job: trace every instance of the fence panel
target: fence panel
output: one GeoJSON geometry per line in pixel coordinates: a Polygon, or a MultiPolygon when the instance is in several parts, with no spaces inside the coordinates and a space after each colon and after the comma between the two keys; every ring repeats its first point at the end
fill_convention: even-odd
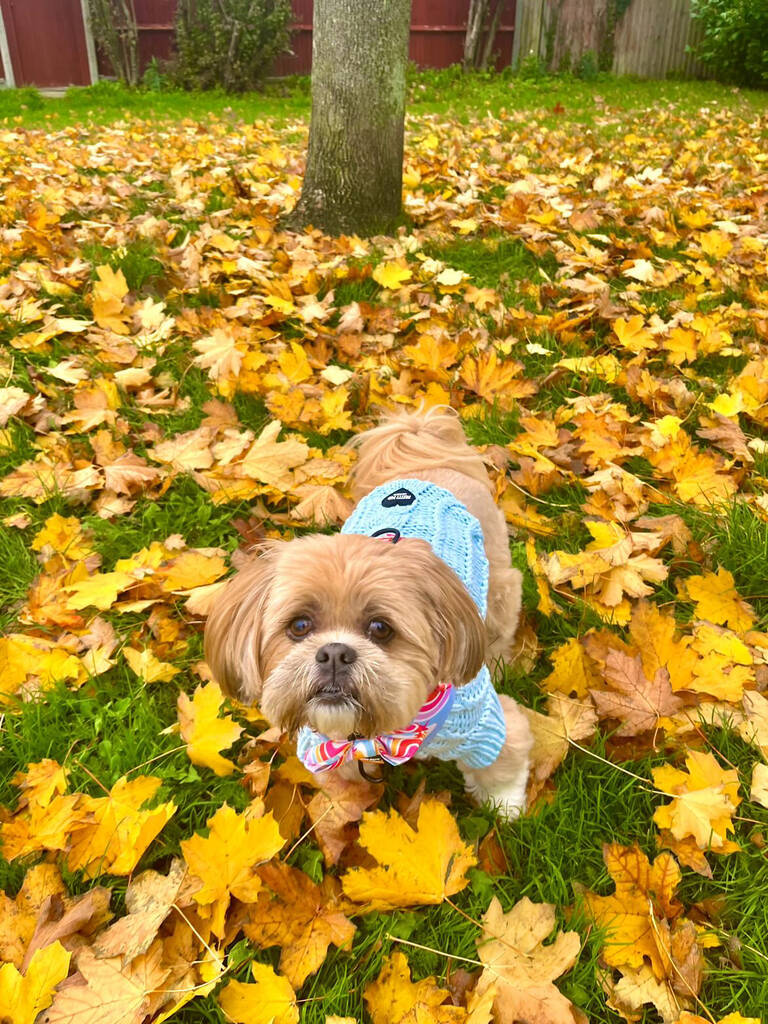
{"type": "Polygon", "coordinates": [[[56,87],[90,84],[91,79],[80,0],[0,0],[8,47],[16,86],[33,85],[43,87],[56,87]]]}
{"type": "MultiPolygon", "coordinates": [[[[681,74],[687,77],[704,77],[707,73],[703,65],[686,50],[701,37],[700,25],[691,18],[690,0],[633,0],[616,26],[613,41],[613,73],[660,79],[671,74],[681,74]]],[[[579,5],[576,1],[563,5],[562,0],[518,0],[512,64],[516,66],[530,54],[557,64],[558,53],[565,47],[571,49],[571,58],[576,61],[581,54],[572,33],[565,34],[558,51],[555,20],[566,8],[571,14],[578,13],[579,5]]],[[[583,17],[582,45],[590,47],[586,26],[592,25],[594,39],[600,35],[594,19],[602,18],[607,32],[607,5],[600,0],[583,0],[581,6],[583,17]]]]}
{"type": "MultiPolygon", "coordinates": [[[[464,38],[470,0],[413,0],[409,56],[419,67],[443,67],[462,61],[464,38]]],[[[175,0],[134,0],[139,32],[139,52],[142,69],[154,57],[167,60],[171,55],[173,43],[173,23],[177,4],[175,0]]],[[[313,0],[293,0],[294,19],[291,40],[291,53],[279,57],[273,68],[273,75],[308,74],[311,69],[313,0]]],[[[497,55],[496,67],[500,68],[509,64],[512,55],[515,15],[515,0],[506,0],[494,47],[497,55]]],[[[376,14],[372,6],[372,18],[376,14]]]]}
{"type": "Polygon", "coordinates": [[[660,78],[672,74],[684,74],[689,77],[701,77],[705,72],[704,67],[686,50],[700,35],[699,27],[690,16],[690,0],[634,0],[617,26],[615,37],[613,72],[619,74],[631,74],[643,77],[660,78]]]}

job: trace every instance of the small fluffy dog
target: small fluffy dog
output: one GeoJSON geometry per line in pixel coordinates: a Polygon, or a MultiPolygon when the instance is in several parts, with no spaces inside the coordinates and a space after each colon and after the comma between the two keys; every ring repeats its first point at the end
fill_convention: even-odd
{"type": "Polygon", "coordinates": [[[511,567],[506,523],[493,501],[489,479],[479,454],[468,445],[457,417],[447,408],[392,415],[353,441],[360,454],[352,477],[357,506],[339,535],[312,535],[268,545],[262,555],[240,570],[217,595],[205,630],[206,660],[224,690],[244,703],[256,702],[270,723],[298,734],[298,752],[308,769],[322,771],[380,761],[399,763],[412,757],[456,760],[475,799],[494,802],[507,817],[515,817],[523,806],[532,738],[526,717],[513,699],[495,694],[486,663],[509,654],[520,614],[520,573],[511,567]]]}

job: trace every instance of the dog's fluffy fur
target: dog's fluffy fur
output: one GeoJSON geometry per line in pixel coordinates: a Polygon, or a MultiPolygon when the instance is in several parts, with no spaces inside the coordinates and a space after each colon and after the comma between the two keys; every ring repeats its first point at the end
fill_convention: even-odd
{"type": "MultiPolygon", "coordinates": [[[[305,724],[332,738],[385,733],[407,726],[439,680],[460,686],[473,679],[484,661],[509,656],[520,611],[520,573],[511,567],[505,520],[494,502],[482,458],[467,443],[457,417],[447,409],[433,409],[426,412],[395,414],[354,440],[359,454],[351,485],[357,499],[394,478],[417,478],[451,491],[481,523],[490,570],[487,620],[483,622],[462,582],[425,541],[406,537],[394,545],[359,535],[315,535],[268,545],[263,554],[238,572],[217,596],[206,629],[206,659],[224,691],[247,703],[257,702],[268,721],[291,731],[305,724]],[[327,666],[316,659],[317,651],[329,644],[343,644],[354,653],[354,661],[335,668],[331,687],[327,666]],[[392,635],[383,642],[368,629],[372,620],[390,625],[392,635]],[[291,636],[291,623],[301,619],[312,623],[306,637],[291,636]]],[[[462,768],[468,789],[478,800],[492,800],[510,818],[524,805],[531,737],[527,719],[514,701],[502,695],[507,731],[506,742],[496,763],[485,769],[462,768]]]]}

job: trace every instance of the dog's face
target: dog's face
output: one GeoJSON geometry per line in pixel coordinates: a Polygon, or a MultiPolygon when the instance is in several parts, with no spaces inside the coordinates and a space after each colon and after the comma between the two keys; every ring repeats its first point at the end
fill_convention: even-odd
{"type": "Polygon", "coordinates": [[[422,540],[402,539],[397,544],[358,535],[316,535],[273,545],[230,580],[217,597],[206,627],[206,658],[216,679],[229,694],[246,703],[257,702],[270,723],[292,731],[305,724],[337,741],[353,735],[372,736],[407,726],[439,681],[462,685],[477,674],[485,656],[485,628],[474,603],[455,573],[422,540]]]}

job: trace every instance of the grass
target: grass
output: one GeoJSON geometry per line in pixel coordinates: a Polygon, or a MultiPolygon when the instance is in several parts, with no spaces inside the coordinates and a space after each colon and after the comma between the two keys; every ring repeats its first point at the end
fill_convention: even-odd
{"type": "MultiPolygon", "coordinates": [[[[680,758],[685,751],[651,747],[614,764],[617,738],[606,728],[587,752],[574,749],[554,776],[536,810],[510,825],[468,800],[455,764],[411,765],[393,770],[382,804],[390,807],[399,791],[412,796],[423,779],[432,793],[450,792],[451,808],[467,841],[477,842],[494,832],[502,849],[505,869],[495,874],[477,869],[451,905],[361,916],[351,952],[334,952],[300,990],[302,1024],[325,1024],[328,1014],[364,1018],[362,993],[394,949],[407,953],[414,980],[433,974],[444,984],[458,965],[473,970],[478,921],[495,895],[507,910],[523,896],[557,906],[558,926],[576,928],[585,944],[575,967],[558,986],[597,1024],[619,1024],[596,980],[602,939],[587,919],[579,896],[585,888],[607,895],[614,890],[602,858],[603,844],[636,844],[652,859],[658,853],[652,817],[663,798],[651,786],[651,769],[680,758]]],[[[239,295],[262,295],[220,262],[186,288],[170,250],[187,238],[199,244],[202,225],[246,237],[262,192],[240,206],[222,163],[194,163],[180,199],[167,167],[79,167],[86,191],[120,171],[126,194],[87,209],[76,204],[61,216],[66,231],[83,240],[78,252],[89,266],[71,296],[33,293],[46,311],[91,318],[90,289],[98,266],[121,269],[133,294],[156,297],[187,326],[160,339],[139,339],[154,377],[186,404],[153,412],[135,392],[122,392],[117,416],[101,437],[144,456],[157,440],[198,428],[213,398],[230,402],[241,429],[258,435],[271,418],[267,394],[216,393],[205,370],[191,364],[190,340],[226,322],[239,295]],[[166,220],[152,238],[135,230],[134,218],[166,220]],[[110,237],[90,229],[102,217],[110,237]]],[[[2,722],[0,807],[14,808],[18,790],[11,783],[20,767],[47,757],[67,764],[73,790],[99,795],[125,773],[155,775],[163,781],[157,800],[174,799],[180,809],[137,867],[165,870],[181,841],[200,829],[224,800],[240,810],[249,802],[239,774],[220,778],[191,763],[173,728],[179,689],[190,692],[200,681],[193,667],[202,657],[201,623],[178,599],[168,602],[169,614],[182,630],[184,648],[167,657],[181,670],[171,683],[142,684],[120,657],[115,667],[76,690],[60,684],[27,700],[11,701],[2,722]]],[[[637,157],[643,167],[642,147],[626,142],[649,112],[665,110],[674,126],[670,129],[670,152],[690,138],[704,139],[717,119],[729,119],[732,137],[764,141],[768,94],[732,90],[713,83],[647,83],[601,77],[589,84],[569,77],[527,82],[517,78],[457,74],[454,70],[413,76],[409,83],[409,137],[415,144],[406,154],[417,163],[419,142],[449,117],[453,124],[474,125],[479,111],[491,111],[503,139],[521,141],[512,155],[528,157],[522,176],[545,159],[544,148],[591,146],[597,157],[620,165],[637,157]]],[[[508,402],[502,392],[492,402],[477,403],[463,421],[470,442],[507,448],[532,412],[563,425],[575,401],[606,394],[639,420],[659,419],[621,383],[563,370],[555,365],[563,357],[617,351],[606,323],[595,317],[564,338],[549,323],[519,328],[509,310],[522,307],[542,318],[560,305],[557,248],[523,232],[484,226],[464,237],[450,234],[444,224],[426,234],[422,252],[454,269],[464,270],[473,286],[498,291],[504,316],[469,320],[472,337],[495,341],[540,389],[527,403],[508,402]]],[[[241,543],[237,520],[248,520],[266,500],[276,518],[290,506],[279,492],[258,495],[257,502],[214,503],[191,474],[181,474],[152,496],[137,494],[130,513],[111,520],[56,493],[38,503],[20,497],[7,497],[3,517],[23,511],[30,524],[24,529],[0,524],[0,625],[9,632],[33,628],[18,618],[40,566],[30,544],[52,512],[78,516],[92,537],[104,571],[151,543],[180,533],[191,548],[220,548],[231,554],[241,543]]],[[[722,900],[715,923],[723,947],[709,952],[701,1000],[716,1019],[736,1010],[759,1017],[768,1005],[768,873],[763,840],[768,812],[748,800],[748,781],[756,755],[732,730],[702,728],[700,744],[737,768],[743,784],[736,833],[742,852],[711,858],[714,876],[710,880],[686,871],[680,890],[685,906],[722,900]]],[[[270,120],[288,150],[300,137],[309,112],[309,93],[305,80],[269,85],[263,93],[238,97],[175,92],[131,92],[108,83],[48,100],[32,91],[0,92],[0,124],[8,134],[26,129],[57,139],[75,127],[89,140],[103,124],[142,135],[147,126],[203,125],[198,143],[213,120],[223,133],[262,129],[253,123],[270,120]]],[[[667,494],[647,515],[680,514],[709,563],[732,572],[739,593],[755,607],[758,630],[768,627],[768,523],[740,496],[717,510],[679,502],[667,494]]],[[[511,541],[514,564],[524,570],[523,604],[542,651],[530,672],[508,665],[499,677],[499,687],[529,706],[544,711],[546,696],[540,681],[550,673],[552,652],[565,640],[607,627],[582,601],[555,596],[556,614],[539,613],[539,595],[526,561],[525,535],[511,541]]],[[[83,354],[81,344],[96,346],[91,372],[111,374],[135,339],[112,339],[115,348],[103,351],[92,341],[53,339],[49,348],[15,348],[29,326],[0,313],[4,380],[45,395],[55,387],[51,372],[62,360],[83,354]]],[[[540,494],[520,495],[556,526],[553,537],[536,537],[537,552],[580,551],[589,539],[583,518],[588,491],[579,478],[565,478],[540,494]]],[[[345,258],[349,276],[340,280],[326,264],[306,287],[322,298],[333,290],[335,311],[356,301],[376,316],[398,303],[369,275],[388,254],[380,246],[345,258]]],[[[93,451],[93,434],[68,431],[56,422],[11,420],[0,435],[0,478],[55,443],[60,431],[73,459],[88,463],[93,451]]],[[[709,396],[722,388],[745,364],[746,356],[701,358],[685,379],[691,391],[709,396]]],[[[671,574],[653,596],[685,622],[694,613],[691,604],[678,603],[677,584],[703,566],[687,555],[667,559],[671,574]]],[[[149,612],[102,612],[124,643],[144,647],[149,612]]],[[[643,292],[649,311],[666,318],[678,312],[689,296],[682,283],[643,292]]],[[[214,994],[190,1003],[172,1018],[180,1024],[225,1024],[214,994]]],[[[646,228],[617,223],[613,206],[597,230],[610,244],[648,244],[646,228]]],[[[65,255],[12,250],[3,256],[3,281],[65,255]]],[[[233,977],[246,982],[252,957],[276,965],[278,950],[258,951],[242,939],[230,950],[233,977]]],[[[321,434],[316,423],[302,424],[301,433],[318,454],[331,458],[350,433],[345,428],[321,434]]],[[[318,881],[323,873],[320,855],[310,836],[297,845],[289,861],[318,881]]],[[[366,327],[366,346],[387,339],[378,369],[390,369],[399,345],[387,323],[366,327]]],[[[429,315],[442,325],[445,296],[416,301],[406,312],[412,324],[429,315]]],[[[302,337],[296,321],[274,319],[262,351],[269,353],[286,338],[302,337]]],[[[483,204],[503,204],[511,178],[499,171],[480,187],[483,204]]],[[[15,894],[28,864],[0,860],[0,887],[15,894]]],[[[621,464],[651,484],[659,483],[646,457],[629,456],[621,464]]],[[[312,341],[332,346],[340,316],[335,312],[312,341]]],[[[123,910],[126,879],[103,876],[114,893],[113,910],[123,910]]],[[[631,280],[617,273],[611,282],[611,301],[620,301],[631,280]]],[[[79,875],[67,875],[67,886],[79,894],[93,883],[79,875]]],[[[653,250],[657,257],[676,259],[684,247],[674,245],[653,250]]],[[[278,277],[288,257],[277,250],[268,272],[278,277]]],[[[768,473],[766,456],[758,456],[752,487],[768,473]]],[[[722,301],[748,302],[745,291],[723,294],[722,301]]],[[[432,187],[456,197],[447,177],[432,187]]],[[[699,312],[721,302],[697,296],[699,312]]],[[[40,632],[60,639],[63,629],[46,625],[40,632]]],[[[690,192],[704,187],[691,171],[690,192]]],[[[644,1010],[642,1024],[653,1024],[656,1015],[644,1010]]],[[[692,436],[699,411],[685,423],[692,436]]],[[[256,323],[240,318],[245,335],[256,323]]],[[[71,395],[55,413],[69,412],[71,395]]],[[[488,153],[480,140],[480,166],[488,153]]]]}
{"type": "MultiPolygon", "coordinates": [[[[532,109],[550,111],[543,124],[557,129],[573,122],[599,132],[600,123],[611,110],[630,112],[660,106],[682,115],[707,106],[714,114],[731,111],[747,118],[768,106],[765,92],[735,89],[713,82],[647,81],[602,75],[589,82],[565,74],[532,82],[508,75],[466,74],[455,68],[411,74],[409,85],[409,112],[415,115],[445,114],[468,124],[480,110],[515,118],[532,109]]],[[[276,118],[281,125],[307,116],[310,109],[309,81],[303,77],[267,84],[262,92],[239,95],[177,91],[129,90],[117,83],[104,81],[89,87],[71,89],[61,98],[43,97],[36,89],[0,90],[0,124],[53,128],[84,123],[106,124],[132,117],[147,120],[222,117],[231,121],[276,118]]]]}

